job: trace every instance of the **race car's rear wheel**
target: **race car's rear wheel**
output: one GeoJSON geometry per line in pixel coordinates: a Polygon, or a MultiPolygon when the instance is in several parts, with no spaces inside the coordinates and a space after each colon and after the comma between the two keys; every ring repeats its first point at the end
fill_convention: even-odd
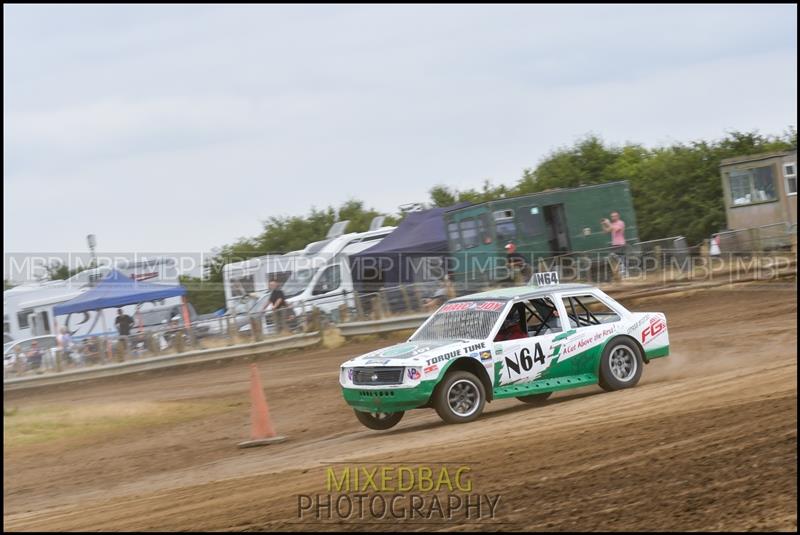
{"type": "Polygon", "coordinates": [[[444,422],[449,423],[465,423],[477,419],[481,414],[486,402],[486,395],[484,386],[478,377],[468,371],[456,371],[447,374],[444,379],[437,387],[433,395],[433,406],[444,422]]]}
{"type": "Polygon", "coordinates": [[[608,343],[602,355],[600,365],[599,384],[605,391],[614,391],[635,386],[640,379],[643,367],[643,361],[640,349],[635,342],[628,338],[620,337],[612,340],[608,343]]]}
{"type": "Polygon", "coordinates": [[[520,396],[516,398],[523,402],[530,404],[542,404],[551,396],[552,392],[547,392],[545,393],[536,394],[525,396],[520,396]]]}
{"type": "Polygon", "coordinates": [[[402,419],[404,412],[396,412],[392,413],[378,412],[373,413],[354,410],[357,418],[363,425],[371,429],[378,430],[384,430],[392,428],[402,419]]]}

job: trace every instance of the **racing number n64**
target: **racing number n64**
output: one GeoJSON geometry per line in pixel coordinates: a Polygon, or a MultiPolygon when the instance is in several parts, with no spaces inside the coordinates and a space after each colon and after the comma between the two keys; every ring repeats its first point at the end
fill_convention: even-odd
{"type": "Polygon", "coordinates": [[[534,362],[544,364],[545,362],[545,357],[540,344],[536,343],[534,350],[534,355],[532,358],[530,348],[522,348],[513,358],[509,357],[505,358],[509,378],[511,378],[511,373],[512,369],[518,376],[523,371],[527,372],[531,370],[534,362]]]}

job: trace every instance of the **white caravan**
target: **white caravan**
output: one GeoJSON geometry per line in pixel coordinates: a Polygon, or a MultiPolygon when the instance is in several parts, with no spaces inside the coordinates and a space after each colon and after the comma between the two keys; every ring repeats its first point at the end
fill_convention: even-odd
{"type": "Polygon", "coordinates": [[[294,269],[294,260],[299,252],[294,252],[281,255],[267,255],[238,262],[223,265],[223,284],[226,308],[230,311],[239,312],[255,299],[267,292],[269,279],[275,277],[282,282],[288,279],[294,269]]]}
{"type": "MultiPolygon", "coordinates": [[[[107,309],[99,312],[90,312],[57,317],[54,323],[53,309],[56,305],[66,302],[91,288],[112,269],[108,265],[85,270],[65,280],[23,284],[4,291],[4,340],[18,340],[31,337],[53,334],[54,325],[67,326],[74,337],[115,333],[114,324],[117,309],[107,309]]],[[[178,275],[174,259],[168,258],[157,258],[132,262],[119,262],[114,267],[133,280],[179,285],[178,275]]],[[[136,311],[182,304],[180,296],[167,299],[122,307],[125,313],[135,318],[136,311]]]]}

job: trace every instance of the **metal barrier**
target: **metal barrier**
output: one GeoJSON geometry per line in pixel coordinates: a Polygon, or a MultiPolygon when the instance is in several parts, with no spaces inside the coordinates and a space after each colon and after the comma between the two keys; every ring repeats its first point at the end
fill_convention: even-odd
{"type": "Polygon", "coordinates": [[[208,350],[226,350],[232,347],[257,344],[269,340],[319,331],[321,321],[314,321],[314,314],[298,317],[282,311],[198,319],[185,328],[179,320],[157,325],[135,325],[128,336],[105,334],[81,337],[64,348],[60,347],[59,338],[55,335],[36,338],[37,347],[25,346],[25,340],[13,347],[20,349],[17,353],[11,352],[4,360],[4,379],[64,373],[91,368],[98,368],[162,357],[181,357],[193,352],[208,350]]]}
{"type": "Polygon", "coordinates": [[[337,326],[342,336],[346,337],[385,333],[396,331],[414,329],[418,328],[431,314],[425,313],[394,317],[380,320],[356,322],[343,323],[337,326]]]}
{"type": "Polygon", "coordinates": [[[691,251],[684,236],[673,236],[666,238],[641,242],[633,241],[623,246],[613,246],[583,251],[579,251],[542,258],[537,263],[536,270],[540,272],[549,271],[558,271],[561,281],[598,283],[607,282],[624,277],[630,273],[654,272],[674,265],[683,266],[691,251]]]}
{"type": "Polygon", "coordinates": [[[49,373],[38,375],[31,375],[3,380],[4,391],[18,390],[76,382],[175,367],[251,356],[290,349],[299,349],[320,343],[320,336],[317,332],[276,338],[256,343],[151,357],[97,366],[92,366],[69,370],[65,370],[60,373],[49,373]]]}
{"type": "Polygon", "coordinates": [[[721,253],[740,254],[748,254],[772,251],[790,250],[796,242],[797,232],[797,224],[780,223],[735,230],[718,232],[719,244],[721,253]]]}

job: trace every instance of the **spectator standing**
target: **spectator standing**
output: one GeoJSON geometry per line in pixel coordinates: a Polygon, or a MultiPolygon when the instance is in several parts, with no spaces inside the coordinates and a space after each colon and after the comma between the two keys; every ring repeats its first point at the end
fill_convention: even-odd
{"type": "Polygon", "coordinates": [[[165,337],[167,342],[170,347],[174,347],[176,338],[179,334],[181,330],[181,326],[176,318],[172,318],[169,322],[168,326],[166,330],[165,337]]]}
{"type": "MultiPolygon", "coordinates": [[[[73,342],[72,338],[66,327],[61,327],[59,333],[56,338],[58,351],[62,362],[66,362],[72,356],[73,342]]],[[[78,352],[75,359],[76,364],[82,365],[82,358],[78,352]]]]}
{"type": "Polygon", "coordinates": [[[93,336],[91,339],[87,338],[84,339],[80,349],[82,356],[82,362],[87,362],[93,364],[99,363],[101,359],[99,352],[97,339],[93,336]]]}
{"type": "Polygon", "coordinates": [[[124,313],[122,309],[117,309],[117,316],[115,320],[115,325],[118,331],[119,337],[118,343],[119,345],[120,356],[124,355],[127,351],[127,343],[130,332],[134,322],[131,317],[124,313]]]}
{"type": "Polygon", "coordinates": [[[278,327],[285,326],[291,329],[290,322],[294,322],[295,316],[293,310],[286,301],[285,295],[280,288],[282,284],[274,278],[269,281],[270,294],[266,307],[271,306],[273,311],[277,317],[278,327]]]}
{"type": "Polygon", "coordinates": [[[605,218],[600,221],[604,232],[611,234],[611,238],[612,252],[619,257],[620,265],[620,275],[625,276],[625,249],[626,245],[625,232],[625,223],[621,218],[619,212],[613,211],[610,215],[611,220],[605,218]]]}
{"type": "Polygon", "coordinates": [[[610,213],[610,220],[605,218],[601,220],[604,232],[611,233],[611,244],[615,247],[624,247],[626,244],[626,240],[624,235],[625,229],[625,224],[616,210],[610,213]]]}
{"type": "Polygon", "coordinates": [[[427,298],[423,302],[424,309],[431,312],[436,310],[450,298],[450,288],[448,276],[445,274],[443,278],[440,280],[440,284],[431,297],[427,298]]]}
{"type": "Polygon", "coordinates": [[[20,344],[18,344],[15,349],[13,369],[18,376],[25,372],[28,366],[27,359],[25,354],[20,344]]]}
{"type": "Polygon", "coordinates": [[[526,260],[525,256],[518,252],[517,252],[515,243],[510,242],[504,246],[507,253],[506,259],[509,272],[509,279],[515,284],[524,284],[528,283],[532,275],[532,271],[530,266],[526,260]]]}
{"type": "Polygon", "coordinates": [[[447,301],[447,288],[443,283],[440,287],[436,289],[432,296],[424,300],[423,303],[426,312],[432,312],[444,304],[445,301],[447,301]]]}
{"type": "Polygon", "coordinates": [[[39,346],[38,341],[34,340],[31,344],[31,347],[26,356],[27,366],[28,364],[29,369],[40,371],[42,365],[43,353],[39,346]]]}
{"type": "Polygon", "coordinates": [[[268,300],[267,304],[272,306],[273,310],[277,310],[286,306],[285,296],[280,288],[280,284],[278,280],[273,278],[269,282],[270,296],[268,300]]]}
{"type": "Polygon", "coordinates": [[[130,333],[131,328],[134,322],[131,317],[124,313],[122,309],[117,309],[117,316],[115,320],[115,325],[118,331],[118,333],[121,337],[123,336],[127,337],[130,333]]]}

